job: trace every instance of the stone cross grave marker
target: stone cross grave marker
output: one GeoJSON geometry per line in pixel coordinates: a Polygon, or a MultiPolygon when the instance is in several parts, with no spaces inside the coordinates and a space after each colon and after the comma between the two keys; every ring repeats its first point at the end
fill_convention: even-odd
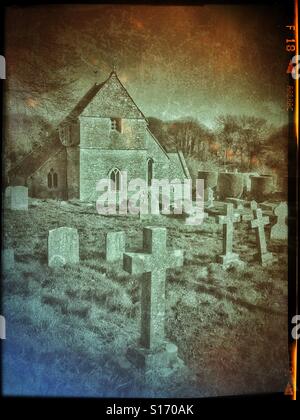
{"type": "Polygon", "coordinates": [[[77,229],[68,227],[61,227],[49,231],[48,242],[48,265],[51,267],[60,267],[66,264],[74,264],[79,262],[79,239],[77,229]]]}
{"type": "Polygon", "coordinates": [[[117,232],[108,232],[106,235],[105,241],[106,257],[106,261],[109,262],[115,262],[121,260],[122,260],[124,252],[125,252],[125,234],[122,230],[117,232]]]}
{"type": "Polygon", "coordinates": [[[144,252],[140,253],[124,253],[124,269],[131,274],[143,274],[142,280],[141,299],[142,318],[141,323],[141,345],[147,349],[151,349],[161,344],[164,340],[165,336],[164,332],[165,312],[165,292],[166,268],[173,268],[183,266],[183,250],[167,250],[166,245],[166,229],[157,227],[147,227],[143,229],[143,244],[144,252]]]}
{"type": "Polygon", "coordinates": [[[280,240],[287,241],[288,237],[288,227],[286,223],[286,219],[288,215],[288,210],[287,203],[285,202],[281,202],[274,210],[274,214],[277,216],[277,220],[275,225],[271,228],[271,232],[270,236],[272,240],[280,240]]]}
{"type": "Polygon", "coordinates": [[[124,253],[124,269],[131,274],[143,274],[141,285],[141,327],[140,346],[128,350],[127,355],[128,359],[140,368],[145,369],[146,377],[160,375],[167,376],[183,367],[183,361],[177,357],[177,346],[165,339],[165,292],[166,268],[173,268],[183,266],[183,254],[182,250],[167,250],[166,245],[166,228],[148,227],[143,230],[143,253],[124,253]]]}
{"type": "Polygon", "coordinates": [[[233,252],[233,239],[234,223],[240,221],[240,214],[234,213],[233,204],[229,202],[226,206],[226,215],[218,216],[218,223],[223,225],[223,254],[218,258],[221,262],[224,268],[226,268],[232,265],[237,264],[242,264],[238,254],[233,252]]]}
{"type": "Polygon", "coordinates": [[[254,220],[251,221],[251,227],[256,229],[256,239],[258,250],[259,251],[258,256],[260,261],[263,266],[269,263],[274,261],[274,257],[271,253],[267,251],[267,247],[264,226],[269,224],[269,216],[262,216],[262,210],[258,208],[253,210],[254,216],[254,220]]]}

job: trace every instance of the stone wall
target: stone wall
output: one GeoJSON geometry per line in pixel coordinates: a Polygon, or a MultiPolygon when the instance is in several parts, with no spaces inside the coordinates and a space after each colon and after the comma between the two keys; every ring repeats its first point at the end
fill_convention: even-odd
{"type": "Polygon", "coordinates": [[[79,147],[73,146],[75,147],[66,147],[67,161],[67,171],[66,169],[67,177],[66,181],[67,185],[67,199],[79,198],[80,193],[79,192],[79,172],[80,168],[79,163],[79,147]]]}
{"type": "Polygon", "coordinates": [[[146,179],[146,171],[147,165],[146,150],[112,150],[88,149],[80,148],[80,200],[85,201],[95,201],[98,197],[99,193],[96,192],[96,185],[99,180],[105,178],[109,178],[110,169],[117,168],[121,171],[127,171],[128,176],[128,180],[135,178],[139,178],[146,179]]]}
{"type": "Polygon", "coordinates": [[[145,139],[146,121],[139,119],[122,119],[121,126],[122,124],[122,131],[121,133],[116,130],[111,130],[111,118],[89,117],[80,117],[80,146],[84,148],[89,147],[95,147],[103,149],[145,149],[145,139]]]}

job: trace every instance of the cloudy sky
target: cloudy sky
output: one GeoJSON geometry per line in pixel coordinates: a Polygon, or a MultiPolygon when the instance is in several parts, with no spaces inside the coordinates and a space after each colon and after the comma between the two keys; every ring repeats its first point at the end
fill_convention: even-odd
{"type": "Polygon", "coordinates": [[[286,123],[287,54],[284,49],[284,24],[281,12],[265,6],[208,5],[204,6],[106,6],[93,5],[56,6],[45,6],[7,9],[6,22],[6,36],[7,76],[14,88],[10,94],[15,95],[16,86],[24,89],[22,100],[37,111],[43,109],[46,97],[55,102],[58,92],[54,82],[58,80],[61,84],[58,89],[69,101],[61,112],[66,112],[66,107],[73,105],[95,81],[100,82],[107,78],[114,65],[120,78],[146,116],[155,116],[165,120],[192,116],[208,126],[213,126],[216,115],[227,113],[237,114],[241,113],[262,116],[277,126],[286,123]]]}

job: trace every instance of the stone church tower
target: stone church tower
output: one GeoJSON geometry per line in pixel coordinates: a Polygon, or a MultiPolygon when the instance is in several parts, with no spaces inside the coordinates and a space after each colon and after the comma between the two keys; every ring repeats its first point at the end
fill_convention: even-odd
{"type": "Polygon", "coordinates": [[[152,178],[160,179],[164,178],[182,180],[190,177],[184,158],[181,152],[168,153],[149,130],[147,120],[118,78],[117,74],[113,71],[103,83],[94,85],[80,101],[61,124],[51,138],[42,146],[34,150],[15,168],[9,173],[12,183],[23,184],[29,186],[29,195],[34,197],[67,199],[78,198],[83,201],[93,201],[97,200],[96,183],[103,178],[110,178],[114,180],[118,189],[120,182],[120,171],[127,171],[128,180],[135,178],[143,178],[150,184],[152,178]]]}

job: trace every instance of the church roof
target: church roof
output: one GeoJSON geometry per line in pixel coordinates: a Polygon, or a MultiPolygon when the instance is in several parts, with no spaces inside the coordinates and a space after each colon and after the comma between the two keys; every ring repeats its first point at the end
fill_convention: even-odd
{"type": "Polygon", "coordinates": [[[77,120],[80,115],[90,116],[113,117],[111,116],[118,117],[141,118],[146,119],[146,118],[126,89],[118,77],[115,71],[112,71],[107,79],[103,82],[94,84],[84,96],[80,100],[61,124],[66,124],[77,120]]]}
{"type": "Polygon", "coordinates": [[[8,174],[10,177],[19,176],[25,180],[30,176],[38,169],[42,166],[44,162],[50,158],[53,155],[59,151],[57,150],[63,149],[63,146],[60,141],[57,131],[54,131],[45,142],[41,145],[33,149],[32,152],[27,155],[15,166],[10,170],[8,174]]]}

